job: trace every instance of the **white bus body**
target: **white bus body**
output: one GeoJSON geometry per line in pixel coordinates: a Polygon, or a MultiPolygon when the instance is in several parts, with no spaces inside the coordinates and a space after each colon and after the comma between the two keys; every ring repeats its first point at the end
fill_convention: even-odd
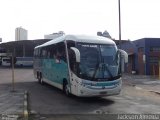
{"type": "Polygon", "coordinates": [[[16,57],[16,61],[15,65],[18,66],[33,66],[33,57],[16,57]]]}
{"type": "MultiPolygon", "coordinates": [[[[67,35],[60,37],[43,44],[34,48],[34,75],[39,81],[41,83],[45,82],[58,88],[62,89],[67,95],[72,94],[78,96],[83,96],[87,97],[94,96],[103,96],[116,95],[120,93],[122,84],[121,77],[121,68],[120,62],[121,64],[120,56],[122,51],[119,50],[116,45],[115,42],[110,39],[103,37],[98,36],[70,35],[67,35]]],[[[124,56],[127,55],[123,54],[124,56]]]]}
{"type": "Polygon", "coordinates": [[[2,57],[2,66],[10,66],[11,64],[11,58],[7,57],[2,57]]]}

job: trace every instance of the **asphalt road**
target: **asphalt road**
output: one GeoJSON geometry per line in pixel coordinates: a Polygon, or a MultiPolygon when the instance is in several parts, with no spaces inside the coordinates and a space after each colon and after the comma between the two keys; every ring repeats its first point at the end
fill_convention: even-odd
{"type": "MultiPolygon", "coordinates": [[[[35,119],[40,119],[40,118],[49,120],[50,117],[47,118],[47,116],[53,116],[58,119],[57,116],[58,115],[63,118],[64,116],[62,115],[69,115],[69,118],[74,116],[75,115],[90,115],[93,117],[92,115],[98,114],[102,115],[110,113],[113,114],[128,114],[126,113],[133,114],[131,113],[138,114],[147,114],[149,113],[160,114],[160,96],[157,95],[152,93],[148,93],[144,91],[136,89],[132,86],[129,86],[124,84],[122,90],[121,94],[116,96],[112,96],[100,98],[81,98],[73,96],[69,97],[65,96],[65,94],[60,90],[47,84],[41,85],[35,79],[33,75],[33,70],[31,69],[15,69],[15,90],[21,89],[26,90],[29,92],[29,107],[32,114],[34,114],[35,119]]],[[[0,91],[2,92],[7,89],[12,89],[12,83],[11,85],[12,77],[11,70],[7,68],[8,69],[0,68],[0,91]]],[[[106,117],[100,116],[102,120],[106,117]]]]}

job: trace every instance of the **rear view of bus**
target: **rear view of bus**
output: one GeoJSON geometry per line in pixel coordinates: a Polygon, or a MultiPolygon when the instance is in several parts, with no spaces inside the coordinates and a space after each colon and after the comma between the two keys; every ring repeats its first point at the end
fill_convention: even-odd
{"type": "MultiPolygon", "coordinates": [[[[54,50],[57,51],[56,48],[61,48],[62,54],[63,52],[63,57],[59,57],[59,61],[58,63],[52,58],[49,63],[45,62],[41,57],[40,64],[34,63],[41,66],[34,66],[34,71],[35,75],[38,75],[37,78],[44,78],[40,80],[44,80],[48,83],[63,90],[67,95],[72,94],[78,96],[88,97],[95,96],[103,96],[116,95],[120,93],[122,83],[121,79],[122,69],[124,63],[121,62],[127,62],[127,55],[125,51],[118,49],[114,41],[104,37],[96,36],[83,36],[68,35],[61,37],[47,43],[38,47],[36,47],[35,51],[41,50],[46,49],[46,55],[47,53],[47,46],[54,45],[54,50]],[[59,43],[64,44],[64,48],[58,46],[59,43]],[[36,70],[37,68],[42,71],[37,73],[36,70]],[[47,77],[49,74],[53,74],[51,76],[47,77]],[[49,72],[45,67],[49,68],[49,72]],[[55,61],[52,64],[51,61],[55,61]],[[45,72],[46,74],[42,73],[45,72]]],[[[61,54],[61,52],[58,53],[61,54]]],[[[45,60],[46,62],[46,57],[45,60]]]]}

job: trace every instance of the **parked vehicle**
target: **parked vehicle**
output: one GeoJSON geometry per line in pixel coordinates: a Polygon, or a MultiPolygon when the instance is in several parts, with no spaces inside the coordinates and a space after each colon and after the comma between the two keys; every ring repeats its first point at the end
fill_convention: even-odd
{"type": "Polygon", "coordinates": [[[15,65],[18,66],[33,66],[33,57],[16,57],[16,61],[15,65]]]}
{"type": "Polygon", "coordinates": [[[2,62],[2,66],[11,66],[11,58],[9,57],[2,57],[1,64],[2,62]]]}
{"type": "Polygon", "coordinates": [[[108,38],[97,36],[86,36],[64,35],[64,36],[54,39],[50,41],[34,48],[34,75],[39,81],[41,83],[45,82],[58,88],[63,90],[66,95],[72,94],[78,96],[83,96],[87,97],[94,96],[103,96],[116,95],[120,93],[121,89],[122,82],[121,77],[122,71],[121,67],[123,66],[122,61],[127,62],[128,56],[125,51],[118,49],[114,41],[108,38]]]}

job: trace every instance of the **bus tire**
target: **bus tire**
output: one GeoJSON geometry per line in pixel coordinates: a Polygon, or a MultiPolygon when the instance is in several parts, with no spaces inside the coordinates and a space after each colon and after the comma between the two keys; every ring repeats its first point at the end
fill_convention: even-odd
{"type": "Polygon", "coordinates": [[[38,75],[38,82],[43,85],[43,83],[42,74],[40,72],[38,75]]]}
{"type": "Polygon", "coordinates": [[[66,96],[70,96],[69,87],[68,83],[69,82],[65,81],[63,83],[63,90],[66,96]]]}

